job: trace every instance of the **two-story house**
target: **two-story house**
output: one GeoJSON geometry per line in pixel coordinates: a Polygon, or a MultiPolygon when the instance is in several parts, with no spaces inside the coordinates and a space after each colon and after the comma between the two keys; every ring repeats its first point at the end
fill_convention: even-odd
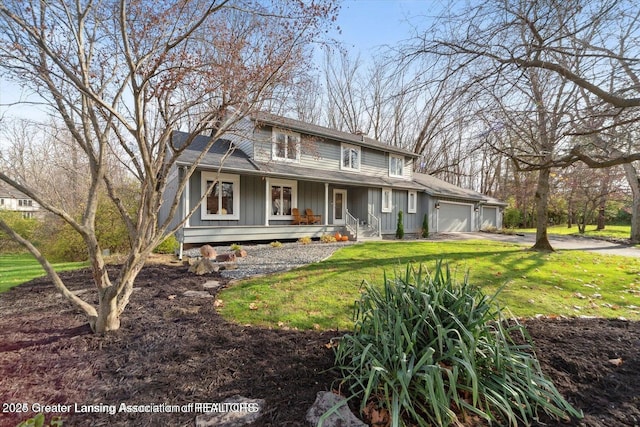
{"type": "Polygon", "coordinates": [[[23,193],[3,183],[0,186],[0,210],[5,210],[9,211],[20,212],[23,218],[34,218],[40,213],[40,207],[38,203],[23,193]]]}
{"type": "MultiPolygon", "coordinates": [[[[243,121],[242,125],[223,139],[216,141],[190,179],[179,208],[181,219],[205,196],[204,201],[196,212],[180,230],[177,237],[181,244],[297,239],[304,236],[314,237],[339,232],[358,240],[365,236],[395,235],[399,211],[403,211],[404,230],[406,234],[420,233],[425,213],[430,220],[430,231],[473,231],[484,225],[500,226],[500,202],[477,193],[456,187],[430,176],[413,173],[413,164],[417,156],[410,151],[390,146],[361,135],[337,131],[328,128],[265,113],[260,113],[243,121]],[[315,221],[299,223],[297,215],[305,215],[307,208],[313,212],[315,221]],[[205,197],[206,188],[215,183],[212,191],[205,197]],[[488,220],[480,217],[486,213],[488,220]]],[[[172,177],[175,182],[194,161],[210,138],[206,136],[198,136],[180,156],[172,177]]],[[[187,135],[176,131],[173,136],[174,143],[180,145],[187,135]]],[[[160,212],[160,221],[166,219],[166,208],[160,212]]]]}

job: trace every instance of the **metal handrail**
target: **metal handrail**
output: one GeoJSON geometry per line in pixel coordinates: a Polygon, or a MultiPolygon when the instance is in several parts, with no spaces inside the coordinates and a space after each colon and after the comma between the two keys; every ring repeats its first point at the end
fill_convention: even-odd
{"type": "Polygon", "coordinates": [[[381,228],[380,219],[371,213],[369,212],[368,214],[367,223],[371,229],[374,229],[377,233],[378,236],[381,236],[381,228]]]}
{"type": "Polygon", "coordinates": [[[352,215],[350,214],[348,210],[346,210],[346,226],[347,230],[353,234],[355,238],[356,242],[358,238],[358,226],[359,220],[352,215]]]}

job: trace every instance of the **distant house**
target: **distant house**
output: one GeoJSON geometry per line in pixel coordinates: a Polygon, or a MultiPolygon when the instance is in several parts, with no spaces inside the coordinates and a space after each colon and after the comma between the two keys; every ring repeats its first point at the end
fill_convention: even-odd
{"type": "Polygon", "coordinates": [[[5,210],[9,211],[20,212],[24,218],[34,218],[39,214],[40,210],[38,203],[23,193],[5,184],[0,184],[0,210],[5,210]]]}
{"type": "MultiPolygon", "coordinates": [[[[181,244],[252,241],[269,241],[279,239],[295,239],[305,236],[314,237],[339,232],[355,240],[394,236],[397,224],[398,212],[402,210],[405,234],[420,234],[424,215],[428,215],[431,232],[479,230],[483,226],[501,227],[500,209],[505,204],[475,192],[462,189],[430,176],[412,172],[417,155],[410,151],[387,145],[363,135],[347,133],[283,117],[262,113],[244,120],[240,130],[215,142],[189,181],[175,222],[180,221],[201,199],[210,183],[218,181],[201,206],[180,230],[177,237],[181,244]],[[304,221],[306,209],[313,211],[316,222],[307,225],[304,221]]],[[[168,189],[175,192],[176,184],[186,167],[191,166],[210,139],[206,136],[198,136],[180,156],[168,189]]],[[[185,144],[187,133],[174,132],[174,144],[185,144]]],[[[167,218],[168,206],[160,212],[160,222],[167,218]]]]}

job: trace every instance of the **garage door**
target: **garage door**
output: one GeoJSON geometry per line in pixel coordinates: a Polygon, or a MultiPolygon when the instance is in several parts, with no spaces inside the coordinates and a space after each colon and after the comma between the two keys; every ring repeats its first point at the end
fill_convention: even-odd
{"type": "Polygon", "coordinates": [[[497,214],[498,210],[497,207],[482,207],[482,212],[481,229],[497,228],[497,214]]]}
{"type": "Polygon", "coordinates": [[[471,230],[473,205],[467,204],[460,204],[444,202],[440,202],[438,232],[467,232],[471,230]]]}

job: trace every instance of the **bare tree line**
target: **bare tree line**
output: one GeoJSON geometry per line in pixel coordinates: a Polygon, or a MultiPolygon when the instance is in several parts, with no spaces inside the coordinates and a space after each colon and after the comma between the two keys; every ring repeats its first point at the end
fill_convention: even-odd
{"type": "MultiPolygon", "coordinates": [[[[551,192],[551,175],[561,175],[566,168],[579,163],[594,169],[623,167],[634,196],[631,240],[640,241],[640,192],[635,162],[640,160],[640,149],[636,143],[640,118],[640,57],[640,13],[632,2],[613,0],[556,2],[519,0],[495,1],[474,5],[453,4],[434,20],[426,21],[411,41],[393,49],[381,50],[376,60],[367,61],[349,52],[335,51],[327,54],[322,74],[325,80],[317,79],[314,88],[325,107],[312,117],[322,124],[349,132],[363,132],[386,143],[411,150],[420,156],[415,170],[436,175],[450,182],[505,199],[514,195],[525,171],[534,175],[537,234],[535,249],[551,250],[546,233],[551,192]]],[[[593,171],[592,185],[607,187],[593,171]]]]}

